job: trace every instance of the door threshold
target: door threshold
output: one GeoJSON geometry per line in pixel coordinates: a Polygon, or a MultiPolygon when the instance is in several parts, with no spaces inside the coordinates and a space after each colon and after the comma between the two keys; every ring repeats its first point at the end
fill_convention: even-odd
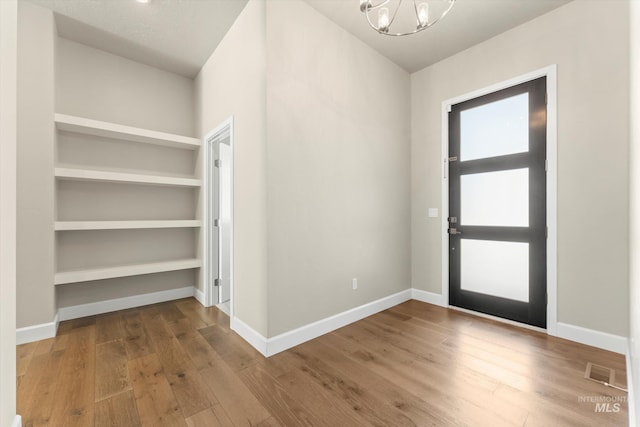
{"type": "Polygon", "coordinates": [[[546,334],[548,334],[547,329],[538,327],[515,321],[508,319],[506,319],[492,315],[463,308],[455,306],[449,305],[448,304],[447,308],[462,312],[479,317],[485,318],[491,320],[502,323],[527,329],[546,334]]]}

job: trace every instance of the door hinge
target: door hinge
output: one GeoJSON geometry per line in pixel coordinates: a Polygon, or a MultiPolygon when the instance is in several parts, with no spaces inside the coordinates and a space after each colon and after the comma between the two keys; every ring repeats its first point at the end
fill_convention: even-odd
{"type": "Polygon", "coordinates": [[[454,157],[449,157],[448,160],[449,162],[453,162],[458,160],[457,156],[452,156],[454,157]]]}
{"type": "Polygon", "coordinates": [[[221,163],[220,159],[215,159],[214,162],[214,167],[220,168],[221,164],[221,163]]]}
{"type": "Polygon", "coordinates": [[[548,161],[549,160],[545,159],[545,172],[548,172],[548,161]]]}
{"type": "Polygon", "coordinates": [[[221,280],[219,279],[215,279],[214,282],[214,286],[217,287],[221,286],[221,280]]]}
{"type": "Polygon", "coordinates": [[[548,240],[548,227],[545,227],[545,236],[548,240]]]}
{"type": "Polygon", "coordinates": [[[449,217],[447,218],[448,222],[453,223],[457,223],[457,217],[449,217]]]}
{"type": "Polygon", "coordinates": [[[449,112],[449,114],[452,110],[452,105],[450,104],[448,105],[447,106],[447,112],[449,112]]]}
{"type": "Polygon", "coordinates": [[[545,105],[547,105],[548,101],[548,94],[549,93],[545,92],[545,105]]]}
{"type": "Polygon", "coordinates": [[[219,227],[219,219],[214,219],[213,222],[214,227],[219,227]]]}

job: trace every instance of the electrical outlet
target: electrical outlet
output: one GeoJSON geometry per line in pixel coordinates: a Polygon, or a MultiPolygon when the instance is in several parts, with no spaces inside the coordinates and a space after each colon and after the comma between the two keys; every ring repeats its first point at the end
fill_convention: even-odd
{"type": "Polygon", "coordinates": [[[358,286],[357,278],[353,278],[352,281],[352,288],[353,290],[357,290],[358,286]]]}

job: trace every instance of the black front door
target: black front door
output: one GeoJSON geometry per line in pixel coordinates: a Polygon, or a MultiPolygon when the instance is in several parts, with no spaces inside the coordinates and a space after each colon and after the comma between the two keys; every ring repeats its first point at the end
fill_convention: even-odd
{"type": "Polygon", "coordinates": [[[456,306],[544,328],[546,323],[546,79],[543,77],[454,105],[449,115],[449,240],[450,305],[456,306]]]}

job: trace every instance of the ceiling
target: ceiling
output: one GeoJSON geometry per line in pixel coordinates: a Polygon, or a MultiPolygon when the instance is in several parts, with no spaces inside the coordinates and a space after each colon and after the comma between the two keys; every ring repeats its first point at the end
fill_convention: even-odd
{"type": "MultiPolygon", "coordinates": [[[[153,0],[148,4],[140,4],[133,0],[29,0],[54,11],[59,35],[72,40],[189,77],[195,76],[222,39],[246,4],[248,0],[153,0]]],[[[567,3],[572,0],[458,0],[447,17],[430,29],[409,37],[390,37],[378,34],[369,27],[358,6],[358,0],[304,0],[319,12],[409,72],[414,72],[503,32],[567,3]]]]}
{"type": "Polygon", "coordinates": [[[147,4],[142,4],[132,0],[30,0],[31,2],[50,9],[56,13],[56,25],[60,36],[156,67],[177,73],[189,77],[195,77],[201,68],[232,25],[246,4],[248,0],[153,0],[147,4]]]}
{"type": "MultiPolygon", "coordinates": [[[[415,72],[448,57],[565,4],[572,0],[457,0],[449,14],[434,26],[412,36],[394,37],[379,34],[370,28],[365,18],[359,9],[357,0],[304,0],[310,5],[349,32],[409,72],[415,72]]],[[[380,1],[372,0],[376,5],[380,1]]]]}

